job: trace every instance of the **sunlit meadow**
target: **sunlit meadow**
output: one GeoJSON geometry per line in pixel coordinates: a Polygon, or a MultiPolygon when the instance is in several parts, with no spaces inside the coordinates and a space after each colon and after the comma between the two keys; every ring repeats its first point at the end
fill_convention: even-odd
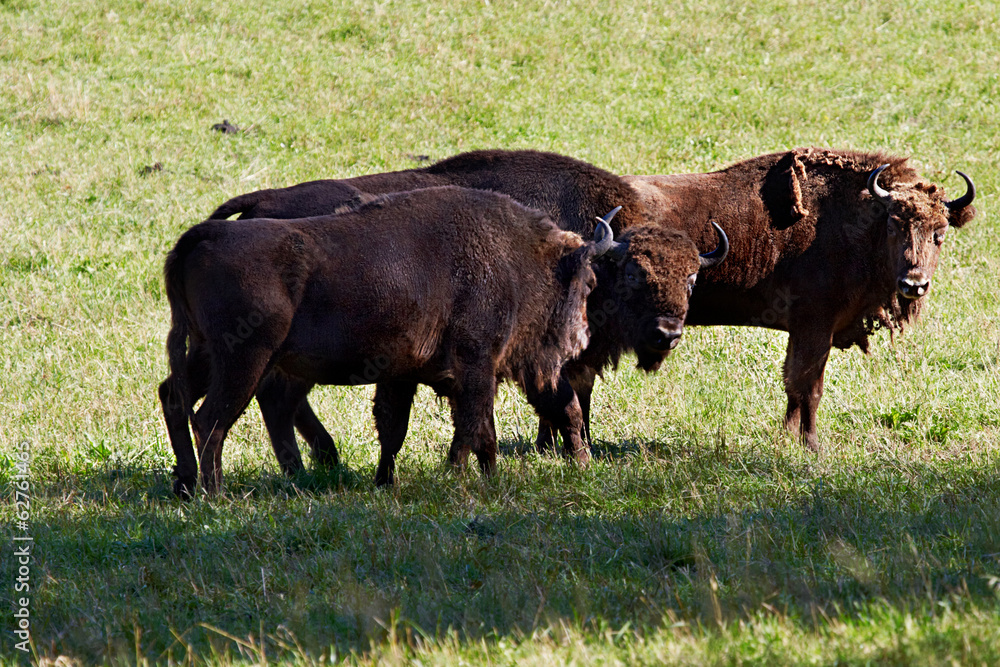
{"type": "Polygon", "coordinates": [[[995,664],[1000,662],[1000,341],[996,191],[1000,176],[1000,7],[955,1],[572,2],[165,2],[0,0],[0,475],[6,531],[0,561],[0,662],[239,664],[253,662],[431,664],[995,664]],[[599,383],[593,407],[596,461],[584,470],[532,451],[536,417],[513,386],[502,388],[496,410],[503,455],[495,481],[442,465],[452,431],[447,408],[422,388],[392,490],[373,489],[377,449],[368,388],[320,387],[310,398],[341,449],[346,467],[282,478],[253,404],[225,442],[226,494],[182,504],[170,495],[172,456],[155,390],[166,374],[164,342],[170,319],[161,279],[164,256],[179,235],[232,195],[259,188],[405,168],[476,148],[532,148],[569,154],[620,174],[708,171],[757,154],[811,144],[910,155],[921,173],[960,195],[959,168],[976,180],[978,217],[947,240],[923,320],[903,336],[876,335],[872,353],[833,352],[820,411],[821,452],[808,453],[782,430],[784,333],[732,328],[691,330],[658,374],[644,376],[629,357],[599,383]],[[17,650],[14,536],[31,536],[29,654],[17,650]],[[30,520],[26,531],[17,525],[14,486],[21,442],[30,450],[30,520]],[[241,129],[232,135],[211,129],[225,119],[241,129]]]}

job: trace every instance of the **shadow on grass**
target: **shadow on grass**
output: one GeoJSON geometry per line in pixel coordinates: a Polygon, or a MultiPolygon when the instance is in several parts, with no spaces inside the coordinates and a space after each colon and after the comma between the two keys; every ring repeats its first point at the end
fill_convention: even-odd
{"type": "MultiPolygon", "coordinates": [[[[55,469],[50,476],[51,482],[41,490],[47,497],[70,496],[82,502],[110,503],[167,502],[176,500],[173,490],[174,478],[172,469],[145,465],[141,462],[112,461],[96,466],[86,473],[55,469]]],[[[305,468],[292,476],[258,468],[246,468],[228,472],[224,483],[226,496],[233,498],[255,498],[280,495],[286,497],[302,493],[315,494],[361,490],[372,486],[372,472],[368,470],[357,471],[342,465],[328,468],[321,467],[305,468]]]]}
{"type": "MultiPolygon", "coordinates": [[[[998,600],[987,579],[1000,568],[1000,481],[995,470],[966,470],[944,484],[938,467],[913,466],[894,482],[874,469],[819,481],[801,498],[762,493],[749,509],[703,506],[678,513],[657,508],[682,496],[689,479],[655,496],[643,511],[619,511],[612,496],[588,512],[573,512],[574,493],[600,498],[606,480],[577,471],[561,478],[562,467],[542,482],[512,473],[490,481],[423,468],[411,471],[396,489],[374,492],[369,475],[343,470],[305,472],[294,480],[250,469],[229,474],[225,497],[184,503],[172,500],[168,472],[112,467],[64,480],[80,499],[103,499],[102,506],[63,504],[32,526],[35,550],[32,631],[44,655],[66,654],[91,663],[139,653],[156,661],[237,649],[231,638],[272,635],[267,653],[279,655],[278,634],[292,635],[309,655],[366,651],[387,638],[387,628],[402,624],[427,637],[442,638],[453,628],[466,641],[518,635],[563,622],[572,626],[653,629],[680,622],[711,627],[743,619],[764,609],[809,626],[821,618],[849,617],[874,602],[935,612],[937,602],[995,608],[998,600]],[[558,477],[580,487],[566,489],[547,482],[558,477]]],[[[740,461],[741,474],[769,483],[791,476],[777,461],[740,461]]],[[[710,453],[697,466],[711,467],[710,453]]],[[[707,475],[723,473],[719,463],[707,475]]],[[[50,502],[61,496],[46,489],[50,502]]]]}
{"type": "MultiPolygon", "coordinates": [[[[591,456],[598,460],[611,461],[633,457],[640,456],[645,452],[653,451],[659,454],[675,454],[680,450],[687,452],[691,448],[684,446],[679,446],[673,442],[657,441],[646,443],[640,441],[628,440],[617,442],[606,440],[595,440],[591,446],[591,456]]],[[[498,441],[498,449],[501,456],[518,457],[525,457],[536,453],[541,455],[562,458],[562,441],[558,440],[556,448],[543,451],[537,449],[534,441],[523,436],[514,438],[503,438],[498,441]]]]}

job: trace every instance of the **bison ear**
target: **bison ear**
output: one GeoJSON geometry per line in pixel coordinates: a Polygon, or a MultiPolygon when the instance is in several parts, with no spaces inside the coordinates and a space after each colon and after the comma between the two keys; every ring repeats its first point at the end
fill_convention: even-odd
{"type": "Polygon", "coordinates": [[[802,198],[801,182],[806,181],[806,175],[805,168],[798,153],[793,153],[790,167],[787,172],[788,185],[790,194],[791,206],[791,216],[795,222],[809,215],[809,211],[804,205],[802,198]]]}
{"type": "Polygon", "coordinates": [[[802,196],[802,188],[807,176],[800,151],[789,151],[768,171],[761,193],[764,204],[771,218],[773,225],[779,229],[786,229],[810,214],[804,203],[802,196]]]}
{"type": "Polygon", "coordinates": [[[967,191],[963,196],[955,200],[944,202],[949,212],[949,225],[959,228],[963,226],[971,220],[975,215],[976,209],[971,205],[975,197],[976,193],[975,185],[967,175],[959,171],[955,171],[966,181],[967,191]]]}

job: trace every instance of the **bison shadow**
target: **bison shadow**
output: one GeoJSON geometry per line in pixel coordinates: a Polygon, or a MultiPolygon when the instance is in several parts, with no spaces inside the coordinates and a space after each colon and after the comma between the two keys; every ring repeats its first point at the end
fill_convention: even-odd
{"type": "MultiPolygon", "coordinates": [[[[610,440],[595,440],[591,446],[591,455],[594,460],[609,462],[613,462],[639,456],[648,451],[669,449],[673,448],[673,444],[659,441],[652,441],[624,440],[617,442],[610,440]]],[[[541,452],[537,449],[534,439],[521,435],[510,438],[501,438],[498,442],[499,453],[503,456],[515,458],[524,458],[535,454],[555,458],[564,458],[561,452],[561,440],[558,444],[559,450],[549,449],[541,452]]]]}
{"type": "MultiPolygon", "coordinates": [[[[362,653],[391,636],[442,639],[455,629],[461,642],[495,641],[553,627],[660,629],[681,622],[709,627],[771,612],[808,627],[819,617],[855,617],[871,605],[889,604],[908,612],[923,599],[992,609],[998,601],[984,574],[1000,566],[1000,501],[996,471],[980,471],[935,484],[939,469],[914,463],[908,473],[922,481],[922,495],[885,508],[857,502],[865,481],[845,492],[843,480],[818,481],[807,496],[787,502],[766,501],[745,509],[693,510],[685,517],[649,509],[603,515],[564,509],[575,490],[557,488],[537,498],[531,512],[494,501],[508,489],[434,482],[437,470],[419,471],[400,495],[317,495],[328,490],[371,486],[371,476],[337,470],[290,480],[248,469],[229,476],[227,495],[238,502],[246,494],[258,494],[259,501],[235,512],[226,500],[157,503],[169,495],[171,478],[165,471],[110,468],[76,479],[87,498],[115,497],[101,512],[55,513],[52,521],[33,526],[37,558],[33,575],[44,584],[33,602],[32,633],[42,650],[106,662],[109,650],[136,654],[136,629],[142,630],[141,653],[153,661],[184,654],[188,645],[198,652],[239,650],[212,627],[238,639],[269,634],[268,652],[282,654],[278,639],[290,635],[313,657],[330,650],[362,653]],[[438,515],[424,506],[438,494],[447,501],[457,489],[484,496],[483,514],[467,515],[461,497],[438,515]],[[317,494],[303,492],[311,483],[317,494]]],[[[746,472],[767,482],[764,461],[746,472]]]]}

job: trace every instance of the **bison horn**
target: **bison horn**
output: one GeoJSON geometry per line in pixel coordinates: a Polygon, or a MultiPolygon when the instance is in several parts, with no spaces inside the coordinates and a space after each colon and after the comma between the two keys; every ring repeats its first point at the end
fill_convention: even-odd
{"type": "Polygon", "coordinates": [[[594,231],[593,241],[595,244],[595,258],[610,252],[614,256],[620,255],[624,250],[624,244],[615,241],[613,231],[610,226],[610,222],[622,207],[618,206],[603,217],[604,218],[597,217],[598,223],[594,231]]]}
{"type": "Polygon", "coordinates": [[[960,210],[966,207],[972,203],[975,197],[976,192],[974,184],[967,175],[960,171],[955,171],[966,181],[967,187],[967,192],[961,197],[957,199],[945,202],[945,206],[950,210],[960,210]]]}
{"type": "Polygon", "coordinates": [[[727,255],[729,250],[729,242],[727,236],[720,226],[713,221],[710,221],[717,234],[718,240],[718,244],[715,250],[700,255],[700,264],[701,268],[708,268],[716,265],[723,261],[727,255]]]}
{"type": "Polygon", "coordinates": [[[873,197],[884,205],[891,203],[891,197],[890,193],[879,186],[877,180],[882,171],[889,167],[889,164],[884,164],[873,171],[869,176],[867,184],[869,190],[873,197]]]}

